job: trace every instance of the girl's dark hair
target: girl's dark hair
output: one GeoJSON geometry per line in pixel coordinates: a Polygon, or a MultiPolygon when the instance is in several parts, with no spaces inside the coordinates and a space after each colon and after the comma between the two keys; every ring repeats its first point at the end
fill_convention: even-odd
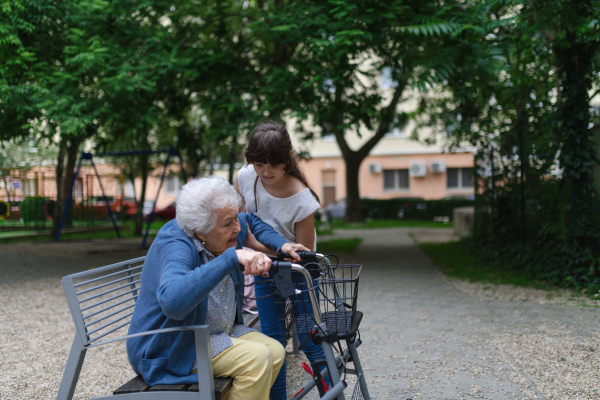
{"type": "MultiPolygon", "coordinates": [[[[294,177],[298,179],[308,188],[315,199],[320,202],[319,196],[315,193],[308,183],[293,154],[293,146],[288,132],[282,122],[267,119],[259,122],[251,134],[245,152],[245,156],[246,162],[250,164],[255,163],[268,164],[273,165],[284,164],[284,171],[294,177]]],[[[258,211],[256,195],[256,187],[259,177],[257,176],[254,184],[255,206],[258,211]]]]}

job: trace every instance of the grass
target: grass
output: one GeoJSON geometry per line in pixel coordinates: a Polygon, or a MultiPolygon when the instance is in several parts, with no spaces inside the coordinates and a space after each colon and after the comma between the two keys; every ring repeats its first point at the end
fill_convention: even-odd
{"type": "MultiPolygon", "coordinates": [[[[59,241],[70,241],[100,239],[110,239],[118,237],[111,223],[106,224],[92,226],[86,231],[69,232],[67,228],[61,232],[59,241]]],[[[44,231],[40,232],[34,230],[30,231],[22,231],[16,232],[17,236],[12,235],[10,236],[0,235],[0,243],[39,242],[45,242],[54,241],[54,237],[50,235],[50,231],[44,231]],[[19,236],[27,234],[31,236],[19,236]]],[[[143,237],[147,225],[143,224],[142,236],[134,235],[135,224],[131,221],[127,221],[118,225],[121,238],[143,237]]],[[[151,225],[148,236],[149,238],[153,238],[161,227],[166,223],[162,221],[154,221],[151,225]]]]}
{"type": "MultiPolygon", "coordinates": [[[[450,228],[452,228],[452,224],[448,223],[428,221],[396,220],[372,220],[359,223],[348,224],[341,219],[334,219],[330,223],[326,222],[316,221],[315,225],[317,232],[317,236],[332,234],[336,229],[364,229],[381,228],[404,227],[450,228]]],[[[348,253],[353,253],[358,247],[362,241],[362,238],[341,238],[321,241],[318,241],[318,251],[323,254],[348,253]]]]}
{"type": "MultiPolygon", "coordinates": [[[[482,261],[466,248],[465,243],[458,241],[442,243],[419,243],[420,248],[428,255],[441,272],[450,277],[466,280],[472,283],[488,283],[492,285],[504,284],[545,290],[549,292],[546,296],[549,300],[556,296],[550,292],[560,288],[524,275],[503,269],[496,264],[482,261]]],[[[600,301],[598,293],[575,289],[572,289],[570,297],[574,299],[585,297],[595,301],[600,301]]],[[[581,302],[580,306],[600,307],[600,303],[592,304],[581,302]]]]}
{"type": "Polygon", "coordinates": [[[543,289],[549,289],[548,285],[535,281],[531,278],[508,271],[503,270],[486,262],[479,259],[467,249],[463,242],[457,241],[452,242],[438,243],[419,243],[420,248],[426,253],[441,271],[448,276],[460,279],[464,279],[474,282],[478,282],[498,284],[509,284],[526,287],[533,287],[543,289]]]}
{"type": "Polygon", "coordinates": [[[317,246],[319,253],[324,254],[351,253],[354,253],[362,241],[362,238],[341,238],[339,239],[334,239],[322,241],[318,241],[317,246]]]}
{"type": "Polygon", "coordinates": [[[315,224],[317,230],[317,234],[331,234],[336,229],[360,229],[381,228],[404,227],[442,228],[447,228],[449,229],[453,227],[452,223],[439,222],[433,221],[403,220],[370,220],[360,223],[347,223],[341,219],[335,219],[330,222],[325,222],[317,221],[315,224]]]}

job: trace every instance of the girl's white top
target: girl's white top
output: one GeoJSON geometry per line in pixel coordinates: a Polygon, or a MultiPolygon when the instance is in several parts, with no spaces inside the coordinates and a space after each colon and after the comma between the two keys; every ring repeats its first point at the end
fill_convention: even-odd
{"type": "MultiPolygon", "coordinates": [[[[264,222],[268,224],[286,239],[292,242],[296,242],[295,224],[303,220],[320,208],[320,205],[313,196],[308,188],[306,188],[292,196],[285,198],[277,198],[268,193],[259,178],[256,187],[256,198],[258,210],[255,203],[254,186],[257,175],[254,169],[253,165],[246,165],[240,171],[238,177],[238,187],[246,203],[246,211],[256,215],[264,222]]],[[[316,231],[315,234],[314,250],[316,250],[316,231]]]]}

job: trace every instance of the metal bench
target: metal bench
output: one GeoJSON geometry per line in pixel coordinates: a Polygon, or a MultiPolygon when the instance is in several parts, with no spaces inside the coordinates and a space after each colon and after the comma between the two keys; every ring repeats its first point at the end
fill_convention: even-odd
{"type": "MultiPolygon", "coordinates": [[[[198,383],[193,385],[159,385],[151,387],[138,375],[114,391],[112,396],[99,397],[95,400],[107,399],[192,400],[223,400],[232,386],[232,378],[213,378],[209,328],[204,325],[169,328],[128,335],[127,331],[139,291],[141,272],[145,256],[134,259],[66,276],[61,281],[76,329],[75,335],[56,400],[72,400],[87,350],[93,348],[134,337],[184,330],[194,331],[198,372],[198,383]]],[[[258,321],[258,315],[248,314],[243,317],[248,325],[255,325],[258,321]]]]}

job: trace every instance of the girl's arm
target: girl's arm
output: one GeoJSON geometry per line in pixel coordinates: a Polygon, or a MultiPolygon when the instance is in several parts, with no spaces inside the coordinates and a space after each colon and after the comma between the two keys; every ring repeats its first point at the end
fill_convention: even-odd
{"type": "Polygon", "coordinates": [[[233,185],[236,191],[240,196],[242,200],[242,204],[240,205],[239,212],[245,212],[246,207],[246,203],[244,198],[239,189],[238,183],[239,175],[239,170],[235,177],[233,185]]]}
{"type": "Polygon", "coordinates": [[[278,254],[272,249],[264,245],[257,240],[255,236],[251,233],[250,229],[248,229],[248,233],[245,240],[243,244],[244,246],[245,247],[250,248],[257,251],[275,256],[278,254]]]}
{"type": "Polygon", "coordinates": [[[315,237],[314,214],[312,214],[300,221],[295,224],[296,242],[301,244],[310,249],[314,248],[315,237]]]}

